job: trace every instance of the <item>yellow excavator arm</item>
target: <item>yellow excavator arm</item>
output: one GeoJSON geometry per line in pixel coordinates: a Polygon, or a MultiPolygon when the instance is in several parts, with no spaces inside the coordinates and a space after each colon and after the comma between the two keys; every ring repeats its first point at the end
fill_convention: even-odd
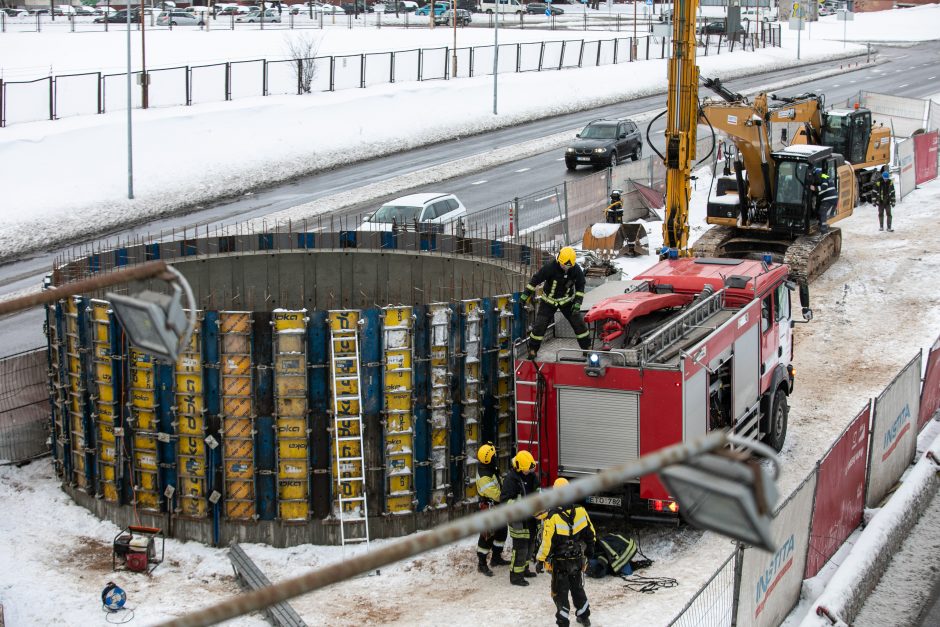
{"type": "Polygon", "coordinates": [[[691,168],[695,158],[696,136],[699,112],[698,107],[698,91],[699,69],[696,63],[695,47],[696,43],[695,22],[698,0],[676,0],[674,10],[672,53],[669,64],[665,165],[667,169],[666,182],[665,217],[663,228],[664,247],[676,251],[679,256],[692,256],[688,244],[688,222],[691,191],[691,168]]]}

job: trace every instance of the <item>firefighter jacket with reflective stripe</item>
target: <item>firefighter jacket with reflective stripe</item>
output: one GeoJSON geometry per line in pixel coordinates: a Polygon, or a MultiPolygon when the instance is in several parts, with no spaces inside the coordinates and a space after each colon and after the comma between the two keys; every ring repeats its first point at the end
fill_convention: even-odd
{"type": "Polygon", "coordinates": [[[518,472],[511,468],[503,481],[499,503],[506,503],[523,498],[536,491],[538,487],[537,480],[535,473],[525,474],[518,472]]]}
{"type": "Polygon", "coordinates": [[[541,268],[532,278],[526,286],[523,300],[530,298],[534,292],[537,286],[544,284],[541,300],[555,307],[561,307],[574,301],[579,304],[583,300],[585,287],[585,276],[580,266],[576,264],[572,268],[565,269],[556,260],[552,260],[541,268]]]}
{"type": "Polygon", "coordinates": [[[873,185],[875,202],[878,206],[883,207],[894,206],[896,202],[895,187],[892,179],[885,180],[882,178],[878,178],[873,185]]]}
{"type": "Polygon", "coordinates": [[[817,193],[820,205],[830,206],[836,203],[838,196],[838,191],[834,183],[825,172],[819,175],[818,179],[818,188],[817,193]]]}
{"type": "Polygon", "coordinates": [[[477,493],[481,498],[486,499],[495,503],[499,503],[501,496],[501,486],[499,472],[495,462],[490,464],[479,464],[477,470],[477,476],[476,481],[477,493]]]}
{"type": "Polygon", "coordinates": [[[594,557],[595,530],[585,509],[580,506],[565,509],[559,508],[551,510],[543,524],[542,541],[537,557],[538,562],[561,557],[571,559],[581,556],[580,541],[586,544],[588,557],[594,557]],[[576,549],[577,555],[573,554],[576,549]]]}

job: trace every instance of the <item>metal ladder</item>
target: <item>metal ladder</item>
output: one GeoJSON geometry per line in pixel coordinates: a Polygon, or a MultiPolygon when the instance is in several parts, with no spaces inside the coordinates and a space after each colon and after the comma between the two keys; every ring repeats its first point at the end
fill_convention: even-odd
{"type": "Polygon", "coordinates": [[[717,291],[710,296],[696,304],[644,341],[640,348],[643,364],[653,360],[668,348],[687,334],[690,330],[700,326],[702,322],[724,307],[724,288],[717,291]]]}
{"type": "Polygon", "coordinates": [[[360,368],[358,335],[356,329],[331,329],[331,367],[334,427],[333,434],[336,469],[339,526],[342,545],[365,542],[368,547],[369,541],[368,512],[365,492],[363,426],[361,411],[360,368]],[[355,382],[355,393],[338,394],[337,390],[347,382],[355,382]],[[358,526],[359,534],[354,533],[358,526]]]}
{"type": "Polygon", "coordinates": [[[539,466],[542,465],[538,416],[540,409],[537,396],[537,374],[539,366],[527,360],[523,360],[513,369],[514,385],[514,393],[516,425],[516,445],[518,450],[529,449],[539,466]],[[530,362],[534,376],[532,381],[520,380],[519,372],[530,362]],[[523,395],[527,399],[520,399],[523,395]]]}

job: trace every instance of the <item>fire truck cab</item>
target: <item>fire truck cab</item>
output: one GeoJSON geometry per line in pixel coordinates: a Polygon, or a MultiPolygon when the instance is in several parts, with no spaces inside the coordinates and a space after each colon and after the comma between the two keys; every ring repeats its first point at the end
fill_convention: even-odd
{"type": "MultiPolygon", "coordinates": [[[[593,331],[592,350],[581,350],[565,320],[559,314],[535,361],[515,361],[516,440],[518,448],[530,451],[538,462],[543,487],[559,476],[576,479],[723,427],[743,436],[759,439],[780,451],[786,436],[789,395],[795,382],[792,361],[794,319],[791,293],[797,286],[789,280],[789,267],[765,260],[702,258],[663,260],[631,281],[608,282],[587,293],[582,310],[593,331]]],[[[640,520],[677,521],[678,505],[654,475],[648,475],[612,493],[589,498],[593,510],[640,520]]],[[[811,319],[806,286],[799,287],[804,319],[811,319]]]]}

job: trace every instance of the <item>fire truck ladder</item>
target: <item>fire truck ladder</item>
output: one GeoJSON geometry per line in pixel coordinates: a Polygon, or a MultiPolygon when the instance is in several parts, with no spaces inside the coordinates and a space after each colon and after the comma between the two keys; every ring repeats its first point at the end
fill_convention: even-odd
{"type": "Polygon", "coordinates": [[[514,369],[514,392],[516,427],[516,444],[518,450],[529,449],[541,469],[541,442],[540,423],[541,409],[538,391],[538,379],[541,375],[540,368],[534,361],[522,360],[514,369]],[[520,379],[520,373],[527,363],[532,364],[532,370],[535,376],[533,381],[520,379]]]}
{"type": "Polygon", "coordinates": [[[640,347],[641,355],[641,363],[646,363],[654,360],[676,342],[683,338],[693,329],[701,326],[703,322],[724,307],[724,289],[716,292],[695,304],[646,340],[640,347]]]}
{"type": "Polygon", "coordinates": [[[369,541],[368,512],[365,490],[365,472],[363,432],[363,424],[361,412],[362,401],[359,381],[360,371],[358,335],[355,328],[331,328],[331,370],[333,395],[334,439],[334,451],[336,464],[338,511],[341,545],[364,542],[368,547],[369,541]],[[344,381],[355,382],[355,393],[337,394],[335,390],[342,389],[344,381]]]}

